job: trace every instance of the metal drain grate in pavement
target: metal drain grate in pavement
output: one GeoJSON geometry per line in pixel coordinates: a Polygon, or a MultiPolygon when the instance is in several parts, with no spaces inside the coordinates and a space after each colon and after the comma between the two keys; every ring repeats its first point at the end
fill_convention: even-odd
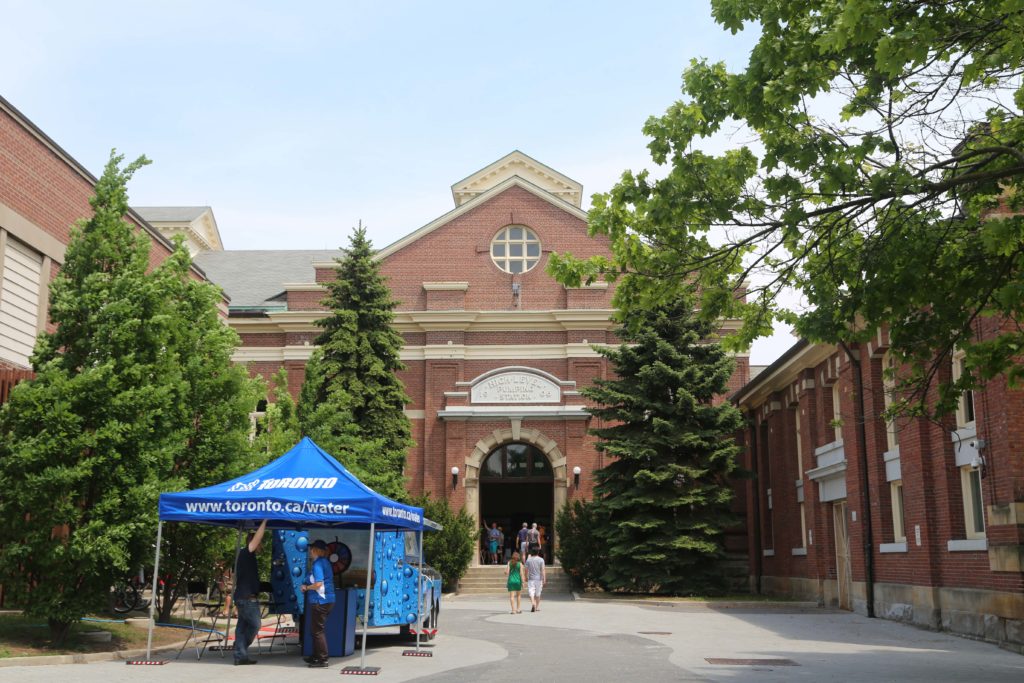
{"type": "Polygon", "coordinates": [[[787,659],[760,658],[752,659],[726,658],[705,658],[705,661],[713,665],[748,665],[752,666],[761,665],[788,666],[801,666],[793,660],[787,659]]]}
{"type": "Polygon", "coordinates": [[[639,631],[638,634],[647,635],[672,635],[672,632],[656,631],[639,631]]]}

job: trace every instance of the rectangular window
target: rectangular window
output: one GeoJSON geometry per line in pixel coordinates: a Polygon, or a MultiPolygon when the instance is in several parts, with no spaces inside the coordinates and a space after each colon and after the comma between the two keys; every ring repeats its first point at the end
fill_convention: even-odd
{"type": "Polygon", "coordinates": [[[967,539],[982,539],[986,537],[985,530],[984,510],[981,481],[981,470],[969,465],[961,468],[961,479],[965,524],[965,535],[967,539]]]}
{"type": "Polygon", "coordinates": [[[890,482],[893,531],[893,537],[895,542],[906,542],[904,514],[904,509],[903,486],[901,480],[890,482]]]}
{"type": "Polygon", "coordinates": [[[840,404],[840,390],[838,380],[832,387],[833,417],[832,422],[834,426],[834,441],[839,442],[843,442],[842,429],[842,422],[840,404]]]}
{"type": "Polygon", "coordinates": [[[807,534],[805,510],[805,505],[802,501],[799,506],[801,529],[801,548],[807,548],[807,534]]]}
{"type": "Polygon", "coordinates": [[[800,435],[801,428],[800,411],[798,407],[795,413],[795,456],[797,464],[798,479],[803,479],[802,450],[801,433],[800,435]]]}
{"type": "Polygon", "coordinates": [[[44,261],[43,255],[6,233],[0,232],[0,331],[0,358],[28,368],[40,324],[41,308],[46,302],[42,286],[44,279],[43,267],[44,261]]]}
{"type": "MultiPolygon", "coordinates": [[[[884,393],[883,398],[885,410],[889,410],[895,402],[895,395],[897,383],[895,378],[896,362],[892,352],[886,352],[883,358],[883,389],[884,393]]],[[[887,451],[893,451],[899,446],[899,433],[896,419],[886,422],[887,446],[887,451]]]]}
{"type": "MultiPolygon", "coordinates": [[[[957,408],[956,414],[957,428],[973,426],[975,422],[975,412],[974,395],[973,391],[967,390],[961,396],[957,408]]],[[[953,380],[958,381],[967,371],[964,352],[958,351],[954,354],[953,361],[953,380]]]]}

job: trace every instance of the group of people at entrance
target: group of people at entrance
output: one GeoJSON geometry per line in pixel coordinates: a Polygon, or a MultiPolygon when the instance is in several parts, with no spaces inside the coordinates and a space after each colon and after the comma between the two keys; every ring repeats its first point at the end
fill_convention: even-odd
{"type": "Polygon", "coordinates": [[[546,565],[544,559],[540,554],[539,546],[529,546],[529,557],[523,562],[518,551],[514,551],[506,567],[507,585],[509,596],[511,614],[521,614],[521,595],[525,581],[531,604],[531,612],[540,611],[541,596],[546,580],[546,565]]]}
{"type": "MultiPolygon", "coordinates": [[[[249,648],[261,628],[261,612],[258,597],[261,590],[256,556],[261,546],[268,522],[264,520],[255,532],[250,535],[245,546],[241,548],[238,555],[234,598],[237,614],[234,644],[234,665],[250,665],[258,663],[249,656],[249,648]]],[[[301,587],[302,592],[309,596],[309,607],[311,611],[311,634],[313,642],[313,656],[304,659],[311,668],[326,668],[328,664],[328,649],[325,631],[327,618],[336,600],[332,567],[328,559],[328,550],[325,541],[317,540],[310,545],[311,553],[315,559],[301,587]]]]}
{"type": "Polygon", "coordinates": [[[525,559],[528,555],[529,551],[536,548],[540,557],[544,557],[545,528],[535,522],[531,526],[524,522],[515,539],[514,545],[512,539],[506,536],[503,529],[496,523],[492,523],[488,529],[485,522],[485,553],[484,562],[488,564],[499,564],[510,561],[513,554],[517,549],[521,558],[525,559]]]}

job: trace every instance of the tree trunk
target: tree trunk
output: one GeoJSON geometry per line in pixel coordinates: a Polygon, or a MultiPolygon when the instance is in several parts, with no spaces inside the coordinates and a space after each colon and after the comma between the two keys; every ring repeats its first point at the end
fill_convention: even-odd
{"type": "Polygon", "coordinates": [[[51,640],[53,647],[63,647],[70,632],[73,622],[61,621],[52,618],[48,620],[48,625],[50,629],[51,640]]]}

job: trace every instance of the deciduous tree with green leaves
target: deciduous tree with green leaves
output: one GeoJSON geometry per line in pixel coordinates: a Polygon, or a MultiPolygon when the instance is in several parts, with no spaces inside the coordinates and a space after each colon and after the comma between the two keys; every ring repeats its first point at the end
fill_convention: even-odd
{"type": "MultiPolygon", "coordinates": [[[[165,409],[184,425],[184,437],[175,449],[171,469],[162,476],[162,491],[187,490],[209,486],[232,479],[265,464],[269,459],[264,451],[253,449],[250,443],[251,415],[263,383],[251,380],[244,366],[234,364],[231,357],[240,342],[237,334],[221,320],[218,307],[221,292],[214,286],[190,277],[191,258],[180,237],[174,254],[152,275],[161,282],[163,295],[168,301],[173,322],[168,349],[177,359],[181,374],[177,394],[165,409]]],[[[208,582],[215,579],[215,563],[233,549],[234,538],[219,528],[177,523],[165,525],[161,569],[166,585],[159,604],[160,621],[169,620],[177,600],[188,590],[189,582],[208,582]]]]}
{"type": "Polygon", "coordinates": [[[738,410],[728,402],[714,401],[725,393],[734,363],[713,338],[715,326],[692,317],[693,301],[685,297],[635,313],[640,319],[635,327],[624,327],[618,331],[624,343],[618,347],[598,349],[613,365],[617,379],[598,381],[582,393],[597,405],[589,410],[603,424],[590,432],[598,437],[597,448],[612,457],[608,465],[596,471],[595,509],[589,514],[598,526],[593,536],[604,540],[604,572],[599,580],[606,588],[673,594],[713,591],[720,586],[721,573],[716,563],[723,551],[723,533],[737,521],[729,510],[733,494],[729,479],[736,469],[737,446],[733,437],[743,421],[738,410]]]}
{"type": "Polygon", "coordinates": [[[306,369],[306,378],[300,394],[299,417],[304,433],[334,455],[362,481],[378,492],[390,497],[405,500],[408,496],[404,483],[404,466],[408,449],[413,445],[409,421],[403,410],[409,399],[396,373],[404,367],[399,358],[404,339],[392,326],[395,304],[363,227],[353,232],[348,251],[338,261],[336,278],[327,285],[328,294],[323,303],[331,310],[329,316],[316,322],[323,330],[316,340],[317,347],[306,369]]]}
{"type": "Polygon", "coordinates": [[[299,424],[296,404],[289,390],[287,369],[282,367],[272,377],[265,413],[258,421],[258,434],[254,442],[254,449],[264,454],[269,461],[281,456],[297,444],[302,439],[302,431],[299,424]]]}
{"type": "Polygon", "coordinates": [[[742,318],[742,331],[725,342],[736,349],[769,332],[776,319],[794,323],[797,333],[814,341],[857,342],[870,338],[881,325],[889,327],[893,350],[914,369],[907,379],[907,410],[948,412],[961,391],[1004,372],[1016,384],[1022,377],[1024,290],[1024,187],[1024,2],[1020,0],[711,0],[713,16],[726,30],[761,30],[745,70],[731,74],[724,65],[695,59],[683,74],[683,99],[643,126],[658,173],[626,172],[610,192],[595,196],[589,224],[593,232],[611,237],[613,257],[578,261],[568,256],[553,259],[553,272],[566,283],[630,273],[641,276],[617,295],[620,308],[641,308],[687,290],[699,292],[701,316],[742,318]],[[958,382],[942,384],[937,406],[923,402],[956,347],[966,350],[968,370],[958,382]],[[701,150],[702,139],[738,129],[755,142],[715,154],[701,150]],[[975,323],[989,315],[1007,322],[995,338],[978,338],[975,323]],[[788,288],[796,289],[808,306],[805,310],[784,307],[777,297],[788,288]],[[753,277],[746,302],[735,295],[753,277]]]}

